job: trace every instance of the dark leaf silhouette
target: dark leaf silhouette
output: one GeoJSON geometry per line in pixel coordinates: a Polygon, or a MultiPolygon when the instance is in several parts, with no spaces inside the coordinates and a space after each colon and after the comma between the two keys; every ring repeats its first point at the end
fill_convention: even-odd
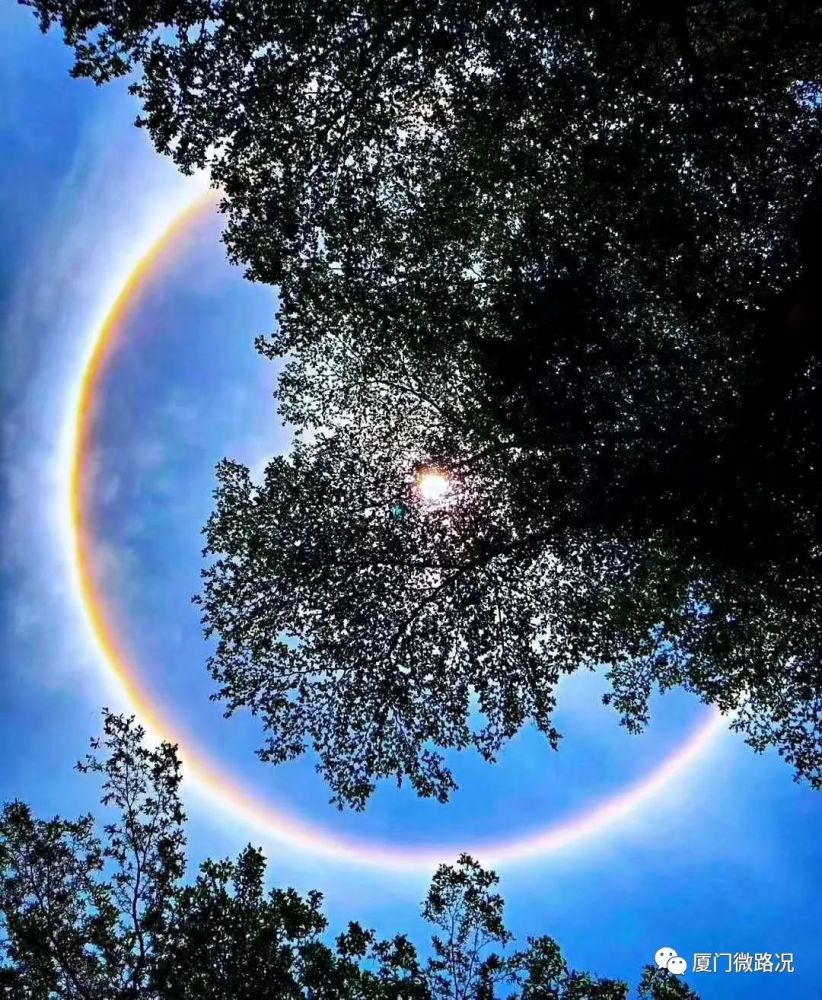
{"type": "MultiPolygon", "coordinates": [[[[628,985],[570,971],[553,939],[531,939],[523,951],[515,951],[503,921],[503,901],[493,890],[498,878],[466,855],[436,871],[421,912],[436,931],[426,958],[404,934],[385,941],[355,922],[330,941],[320,893],[266,888],[266,860],[259,850],[249,846],[234,860],[204,860],[192,881],[183,879],[185,818],[178,797],[180,766],[174,746],[145,747],[143,730],[132,719],[105,713],[105,733],[82,769],[102,776],[105,820],[37,820],[22,802],[9,803],[0,815],[0,995],[6,1000],[296,1000],[576,1000],[627,1000],[628,985]]],[[[664,1000],[695,997],[668,973],[646,974],[639,995],[664,1000]]]]}
{"type": "Polygon", "coordinates": [[[602,664],[612,683],[611,701],[630,730],[643,728],[652,690],[680,686],[727,712],[755,750],[773,747],[813,786],[822,785],[822,550],[820,546],[820,208],[822,28],[816,2],[557,3],[378,0],[271,4],[193,0],[151,4],[74,0],[29,0],[44,29],[58,23],[77,56],[75,73],[101,82],[128,73],[154,144],[187,171],[205,167],[224,195],[227,249],[253,279],[279,285],[279,325],[259,349],[287,361],[278,392],[281,415],[298,429],[293,454],[273,460],[261,484],[231,461],[221,465],[202,601],[205,625],[220,641],[211,667],[229,711],[246,708],[260,715],[268,738],[261,755],[275,763],[312,750],[337,802],[362,807],[380,777],[408,778],[419,794],[446,799],[455,786],[441,751],[474,745],[489,761],[522,726],[533,723],[556,745],[552,714],[558,677],[581,666],[602,664]],[[422,503],[413,480],[426,467],[450,478],[448,503],[422,503]]]}

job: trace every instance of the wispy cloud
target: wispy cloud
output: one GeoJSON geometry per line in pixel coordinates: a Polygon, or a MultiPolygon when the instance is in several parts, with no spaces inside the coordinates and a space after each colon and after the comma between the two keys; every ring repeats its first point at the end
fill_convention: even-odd
{"type": "MultiPolygon", "coordinates": [[[[146,137],[132,126],[134,107],[123,95],[112,94],[92,103],[98,113],[89,116],[73,154],[53,169],[61,179],[51,190],[47,220],[32,242],[34,249],[26,259],[12,261],[13,290],[0,323],[0,339],[4,345],[3,364],[0,491],[4,618],[12,624],[3,637],[5,663],[44,686],[84,684],[96,695],[100,677],[89,671],[97,653],[90,647],[66,561],[65,514],[67,487],[63,450],[65,427],[90,339],[138,255],[191,195],[191,184],[151,151],[146,137]],[[34,675],[27,665],[33,661],[43,665],[34,675]]],[[[97,484],[100,497],[115,498],[119,485],[115,476],[97,484]]]]}

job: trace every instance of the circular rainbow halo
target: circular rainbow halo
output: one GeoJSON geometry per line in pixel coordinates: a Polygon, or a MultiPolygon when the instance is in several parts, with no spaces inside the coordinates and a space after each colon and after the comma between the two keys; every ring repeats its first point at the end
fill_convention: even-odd
{"type": "MultiPolygon", "coordinates": [[[[216,197],[212,191],[191,201],[137,258],[90,339],[68,406],[64,443],[63,479],[59,496],[65,513],[67,551],[79,608],[88,627],[104,674],[154,738],[178,745],[189,785],[213,805],[219,813],[298,852],[378,870],[433,871],[436,865],[458,853],[452,844],[403,844],[348,836],[299,816],[284,805],[264,799],[237,774],[227,770],[206,747],[183,737],[169,707],[155,702],[145,684],[139,664],[120,633],[109,599],[93,573],[95,537],[88,517],[86,484],[92,480],[87,467],[93,451],[92,428],[96,394],[113,355],[124,320],[136,307],[145,286],[178,251],[182,239],[196,220],[215,208],[216,197]]],[[[561,817],[532,831],[504,839],[460,844],[460,848],[491,865],[529,862],[560,850],[568,850],[624,821],[655,797],[667,793],[726,728],[726,720],[715,709],[696,726],[678,748],[639,779],[573,814],[561,817]]],[[[427,505],[449,503],[457,489],[459,477],[433,465],[417,467],[413,488],[427,505]]],[[[392,516],[403,520],[408,509],[399,501],[392,507],[392,516]]]]}

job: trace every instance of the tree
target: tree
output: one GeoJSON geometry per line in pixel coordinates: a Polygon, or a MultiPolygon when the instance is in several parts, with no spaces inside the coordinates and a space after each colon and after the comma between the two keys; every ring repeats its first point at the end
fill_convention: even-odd
{"type": "MultiPolygon", "coordinates": [[[[93,751],[79,769],[101,775],[108,820],[99,832],[91,814],[76,820],[38,820],[21,801],[6,805],[0,818],[0,995],[7,1000],[265,1000],[485,1000],[503,996],[523,1000],[626,1000],[628,985],[571,971],[551,938],[530,939],[526,950],[512,953],[496,876],[467,856],[437,869],[423,906],[423,917],[437,929],[426,962],[403,934],[384,942],[355,922],[330,945],[320,893],[265,888],[266,861],[260,850],[248,846],[235,861],[205,860],[193,882],[184,882],[185,820],[179,796],[180,763],[174,746],[145,747],[143,729],[131,718],[105,713],[103,739],[92,742],[93,751]]],[[[688,1000],[696,995],[670,974],[646,968],[639,995],[657,1000],[688,1000]]]]}
{"type": "Polygon", "coordinates": [[[18,801],[5,806],[0,825],[0,849],[3,970],[8,997],[56,997],[78,1000],[99,997],[147,996],[153,955],[163,938],[184,866],[184,817],[179,799],[180,765],[174,748],[166,744],[150,749],[142,744],[143,731],[132,720],[106,713],[103,741],[92,741],[93,752],[77,769],[102,775],[102,805],[113,808],[114,816],[99,837],[91,814],[74,821],[57,818],[47,821],[35,819],[26,805],[18,801]],[[104,761],[96,752],[105,750],[104,761]]]}
{"type": "MultiPolygon", "coordinates": [[[[376,362],[350,338],[290,367],[281,386],[281,402],[321,406],[312,434],[299,434],[290,455],[275,459],[259,482],[243,466],[225,462],[218,471],[217,506],[207,528],[208,567],[201,601],[205,624],[220,639],[210,667],[231,712],[246,706],[261,718],[269,737],[261,756],[276,763],[312,749],[338,803],[363,807],[379,777],[409,778],[418,793],[446,799],[456,785],[438,748],[475,746],[489,761],[526,722],[535,722],[555,747],[560,739],[553,722],[554,689],[562,674],[606,663],[612,687],[610,699],[632,731],[647,723],[650,693],[678,685],[736,715],[734,724],[757,749],[775,745],[815,785],[820,780],[820,577],[809,550],[814,528],[799,522],[808,545],[791,551],[784,533],[773,536],[784,551],[755,549],[747,560],[722,559],[697,542],[702,518],[690,504],[663,525],[640,521],[642,492],[633,494],[635,517],[626,514],[614,468],[658,486],[662,473],[643,447],[603,423],[602,441],[571,433],[549,449],[483,433],[489,420],[474,392],[473,369],[455,352],[448,357],[397,350],[376,362]],[[416,485],[420,470],[440,470],[451,490],[441,502],[427,501],[416,485]],[[618,460],[602,455],[611,446],[618,460]]],[[[742,519],[745,506],[728,504],[727,511],[742,519]]],[[[678,494],[660,490],[662,505],[678,494]]]]}
{"type": "Polygon", "coordinates": [[[818,238],[822,48],[815,2],[753,2],[464,3],[330,0],[281,5],[192,0],[159,5],[31,0],[44,29],[59,22],[77,55],[75,73],[101,82],[130,72],[154,143],[186,170],[205,167],[224,194],[229,252],[253,278],[280,286],[279,329],[260,349],[290,359],[279,388],[281,414],[301,430],[293,456],[273,461],[262,486],[234,463],[221,466],[202,603],[205,625],[221,639],[211,667],[229,711],[250,707],[270,734],[261,755],[276,762],[312,749],[338,803],[362,806],[380,776],[408,777],[419,793],[446,798],[455,784],[439,750],[474,745],[489,759],[528,720],[558,744],[551,717],[556,680],[583,664],[606,664],[621,720],[634,731],[646,723],[650,690],[680,685],[728,712],[756,750],[774,745],[811,784],[822,785],[822,583],[820,559],[820,255],[818,238]],[[437,509],[418,502],[412,484],[418,467],[440,468],[453,481],[453,500],[437,509]],[[471,728],[471,699],[477,699],[486,722],[471,728]]]}

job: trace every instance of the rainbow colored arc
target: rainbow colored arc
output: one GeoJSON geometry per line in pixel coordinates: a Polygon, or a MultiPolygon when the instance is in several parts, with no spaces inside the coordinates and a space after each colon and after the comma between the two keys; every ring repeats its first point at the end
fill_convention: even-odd
{"type": "MultiPolygon", "coordinates": [[[[120,328],[133,309],[146,283],[173,257],[182,238],[195,221],[214,208],[217,199],[212,191],[191,201],[138,259],[107,311],[103,322],[91,338],[68,414],[65,443],[65,493],[70,565],[83,613],[105,671],[152,737],[178,744],[188,784],[219,807],[221,815],[228,814],[256,832],[299,851],[370,868],[402,870],[429,870],[458,853],[453,847],[406,847],[339,836],[259,799],[234,776],[227,773],[200,747],[183,743],[175,733],[174,722],[146,694],[139,671],[114,628],[104,595],[98,591],[92,570],[93,541],[85,514],[83,485],[89,451],[95,393],[109,362],[120,328]]],[[[702,755],[725,724],[721,714],[713,711],[682,745],[647,777],[585,812],[518,839],[467,845],[463,848],[489,864],[523,862],[575,845],[617,824],[665,789],[702,755]]]]}

